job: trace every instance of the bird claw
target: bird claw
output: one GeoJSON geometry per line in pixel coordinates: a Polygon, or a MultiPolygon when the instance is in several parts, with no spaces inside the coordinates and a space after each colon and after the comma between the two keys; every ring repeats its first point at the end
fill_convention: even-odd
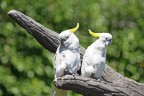
{"type": "Polygon", "coordinates": [[[72,74],[72,75],[74,78],[75,79],[76,79],[75,75],[76,77],[76,74],[72,74]]]}
{"type": "Polygon", "coordinates": [[[65,68],[64,73],[65,75],[69,75],[70,74],[68,70],[66,69],[65,68]]]}
{"type": "Polygon", "coordinates": [[[55,83],[62,78],[60,77],[58,77],[54,79],[54,83],[55,83]]]}
{"type": "Polygon", "coordinates": [[[99,82],[104,83],[113,83],[113,82],[105,80],[106,79],[100,78],[95,79],[99,82]]]}
{"type": "Polygon", "coordinates": [[[106,82],[101,78],[96,78],[97,81],[102,83],[106,82]]]}
{"type": "Polygon", "coordinates": [[[103,81],[100,79],[102,78],[100,78],[95,79],[99,82],[103,81]]]}
{"type": "Polygon", "coordinates": [[[76,73],[75,75],[78,76],[80,75],[76,73]]]}
{"type": "Polygon", "coordinates": [[[57,78],[55,78],[53,82],[56,83],[57,82],[57,78]]]}
{"type": "Polygon", "coordinates": [[[60,80],[61,78],[62,77],[57,77],[57,80],[60,80]]]}

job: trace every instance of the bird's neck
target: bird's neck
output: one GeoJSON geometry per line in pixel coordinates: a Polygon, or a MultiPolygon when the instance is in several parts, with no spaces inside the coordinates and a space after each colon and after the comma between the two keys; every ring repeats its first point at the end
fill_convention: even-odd
{"type": "Polygon", "coordinates": [[[95,47],[101,49],[101,50],[106,49],[106,47],[105,42],[104,42],[101,40],[96,40],[94,43],[95,47]]]}
{"type": "Polygon", "coordinates": [[[72,44],[67,46],[61,45],[60,46],[61,52],[68,50],[74,52],[79,52],[80,51],[80,47],[79,44],[72,44]]]}

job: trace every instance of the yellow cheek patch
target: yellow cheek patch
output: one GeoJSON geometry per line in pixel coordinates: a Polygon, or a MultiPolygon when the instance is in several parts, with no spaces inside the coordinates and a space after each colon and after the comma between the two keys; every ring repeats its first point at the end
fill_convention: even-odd
{"type": "Polygon", "coordinates": [[[89,30],[89,34],[95,37],[99,37],[100,33],[96,33],[92,32],[89,28],[88,32],[89,30]]]}

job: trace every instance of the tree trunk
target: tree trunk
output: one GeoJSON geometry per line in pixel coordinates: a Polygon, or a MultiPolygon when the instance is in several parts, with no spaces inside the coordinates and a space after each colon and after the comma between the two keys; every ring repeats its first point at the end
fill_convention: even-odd
{"type": "MultiPolygon", "coordinates": [[[[107,81],[111,81],[109,83],[107,82],[99,82],[94,79],[80,76],[74,76],[68,75],[64,76],[58,80],[55,84],[56,87],[67,90],[71,90],[78,93],[82,94],[85,96],[144,96],[144,84],[139,83],[135,81],[125,77],[115,71],[110,67],[107,64],[102,77],[103,79],[107,81]]],[[[55,53],[58,46],[60,42],[60,40],[58,37],[58,33],[55,32],[46,28],[40,24],[35,21],[31,18],[25,15],[20,12],[13,10],[12,10],[8,12],[8,15],[22,27],[30,34],[45,48],[49,51],[55,53]]],[[[85,50],[82,46],[81,49],[81,61],[85,50]]]]}

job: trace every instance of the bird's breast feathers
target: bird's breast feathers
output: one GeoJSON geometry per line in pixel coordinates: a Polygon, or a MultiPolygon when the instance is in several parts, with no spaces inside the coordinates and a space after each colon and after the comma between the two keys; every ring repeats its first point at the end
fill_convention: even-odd
{"type": "Polygon", "coordinates": [[[92,65],[95,66],[105,63],[106,59],[106,58],[99,56],[93,56],[91,60],[92,60],[93,64],[92,62],[92,65]]]}

